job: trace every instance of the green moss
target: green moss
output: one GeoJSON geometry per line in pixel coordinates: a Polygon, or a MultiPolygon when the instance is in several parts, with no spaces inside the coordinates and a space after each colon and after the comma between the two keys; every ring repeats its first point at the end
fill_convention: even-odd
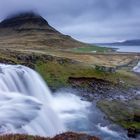
{"type": "Polygon", "coordinates": [[[138,110],[136,109],[140,107],[138,102],[140,101],[138,100],[139,101],[133,100],[126,103],[121,101],[111,101],[105,100],[103,101],[99,101],[97,104],[97,105],[108,117],[110,119],[114,122],[120,125],[126,129],[133,128],[140,130],[140,122],[135,120],[134,118],[134,114],[137,112],[139,112],[140,114],[140,110],[138,110]],[[131,103],[134,102],[135,102],[135,106],[131,103]]]}
{"type": "Polygon", "coordinates": [[[127,129],[132,128],[134,128],[140,130],[140,122],[134,122],[136,121],[131,122],[125,121],[120,121],[116,123],[120,124],[122,127],[123,127],[127,129]]]}
{"type": "MultiPolygon", "coordinates": [[[[91,77],[95,75],[95,71],[91,68],[83,67],[77,64],[78,65],[66,63],[64,64],[59,64],[58,62],[52,61],[54,62],[46,62],[48,63],[38,62],[36,65],[36,69],[43,77],[50,87],[55,88],[64,87],[69,85],[68,81],[69,77],[91,77]]],[[[98,77],[102,74],[98,73],[98,77]]]]}
{"type": "Polygon", "coordinates": [[[110,73],[99,71],[95,69],[90,66],[84,66],[81,64],[65,62],[66,63],[61,64],[57,61],[47,61],[49,62],[38,61],[36,64],[36,69],[42,76],[47,82],[49,86],[55,89],[58,88],[62,87],[69,86],[68,80],[70,76],[75,78],[80,77],[86,77],[90,78],[92,77],[106,80],[111,82],[115,84],[120,84],[123,88],[123,86],[126,87],[139,86],[139,79],[138,79],[132,75],[126,74],[119,72],[114,73],[110,73]],[[124,83],[119,83],[122,82],[124,83]]]}

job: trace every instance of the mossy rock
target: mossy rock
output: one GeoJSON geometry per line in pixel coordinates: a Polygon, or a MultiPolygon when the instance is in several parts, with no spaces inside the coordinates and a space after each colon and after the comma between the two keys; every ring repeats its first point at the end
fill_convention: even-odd
{"type": "Polygon", "coordinates": [[[127,102],[116,100],[111,101],[107,100],[103,100],[98,102],[97,105],[108,117],[111,120],[116,123],[120,125],[124,128],[128,130],[128,136],[131,130],[131,133],[133,129],[134,134],[139,133],[140,133],[140,100],[137,100],[135,99],[127,102]]]}

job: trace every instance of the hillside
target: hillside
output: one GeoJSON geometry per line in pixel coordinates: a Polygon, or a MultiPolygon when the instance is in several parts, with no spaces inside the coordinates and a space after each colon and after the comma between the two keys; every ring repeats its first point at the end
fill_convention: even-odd
{"type": "MultiPolygon", "coordinates": [[[[6,19],[0,23],[0,63],[11,64],[20,64],[25,65],[34,69],[42,76],[52,90],[55,91],[61,88],[66,87],[74,88],[83,92],[81,97],[84,97],[91,101],[95,99],[109,99],[109,101],[101,101],[101,105],[99,101],[99,106],[106,115],[115,116],[115,123],[120,124],[126,129],[131,130],[131,127],[136,126],[136,128],[133,128],[139,130],[140,126],[133,118],[128,121],[131,123],[124,127],[127,124],[123,121],[128,117],[124,115],[126,110],[127,112],[127,107],[121,112],[124,116],[120,122],[116,122],[117,118],[116,112],[112,114],[108,111],[110,108],[109,104],[114,105],[113,108],[118,107],[118,110],[122,110],[121,106],[119,106],[120,102],[110,103],[110,99],[120,99],[122,96],[131,99],[130,92],[133,96],[134,91],[131,89],[139,89],[140,85],[140,79],[139,74],[134,73],[132,70],[137,64],[140,59],[140,54],[130,53],[119,53],[106,48],[96,46],[87,44],[77,41],[70,36],[64,35],[49,25],[49,24],[44,18],[37,14],[27,12],[10,17],[6,19]],[[117,95],[114,97],[115,93],[117,95]]],[[[132,109],[131,110],[135,109],[137,105],[131,105],[132,109]]],[[[131,112],[130,117],[134,117],[135,113],[131,112]]],[[[5,139],[11,139],[11,135],[4,138],[5,139]]],[[[138,111],[138,119],[140,113],[138,111]]]]}
{"type": "Polygon", "coordinates": [[[26,12],[28,13],[23,13],[9,17],[1,22],[0,25],[0,47],[20,48],[25,49],[23,48],[30,49],[39,49],[56,48],[58,49],[63,48],[84,47],[88,45],[78,41],[67,35],[64,35],[49,25],[47,21],[44,18],[37,14],[30,12],[26,12]]]}
{"type": "MultiPolygon", "coordinates": [[[[135,54],[120,54],[113,52],[107,48],[103,48],[95,46],[89,46],[89,44],[85,44],[75,40],[71,36],[64,35],[49,25],[49,24],[44,18],[37,14],[29,12],[8,17],[0,23],[0,62],[3,63],[22,64],[33,67],[42,75],[49,85],[51,87],[55,89],[59,87],[66,86],[68,81],[69,77],[83,77],[83,75],[86,77],[91,77],[102,78],[113,81],[117,81],[118,76],[110,74],[110,77],[108,76],[103,77],[104,73],[97,73],[96,68],[106,72],[111,71],[115,72],[117,70],[127,66],[131,64],[131,67],[129,69],[131,72],[132,67],[135,66],[138,60],[137,60],[140,56],[138,55],[136,60],[135,54]],[[55,70],[57,66],[57,71],[55,70]]],[[[132,76],[128,72],[128,79],[125,75],[123,79],[129,81],[130,84],[139,83],[139,79],[135,80],[136,78],[132,76]]]]}

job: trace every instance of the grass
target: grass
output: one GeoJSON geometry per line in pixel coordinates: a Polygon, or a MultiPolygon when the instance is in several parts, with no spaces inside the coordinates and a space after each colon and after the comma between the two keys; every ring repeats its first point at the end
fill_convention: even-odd
{"type": "MultiPolygon", "coordinates": [[[[106,62],[110,62],[110,58],[111,58],[115,60],[118,59],[117,62],[123,59],[123,61],[129,61],[127,60],[129,57],[133,60],[133,56],[120,56],[116,55],[112,58],[112,54],[111,56],[105,55],[92,55],[94,56],[80,54],[75,56],[75,54],[68,53],[64,54],[69,57],[68,58],[60,55],[58,58],[58,54],[50,55],[48,56],[47,54],[39,52],[33,52],[35,53],[28,51],[29,52],[19,51],[11,51],[11,52],[6,50],[4,51],[0,50],[0,61],[5,63],[20,64],[24,64],[28,66],[36,65],[35,66],[35,70],[39,72],[47,83],[53,89],[70,86],[69,81],[68,83],[69,77],[80,78],[80,77],[93,78],[103,79],[111,82],[116,84],[117,83],[121,82],[126,87],[136,87],[140,86],[140,79],[137,75],[126,69],[119,70],[115,73],[112,73],[100,71],[95,69],[94,64],[95,59],[100,60],[102,60],[106,62]],[[28,58],[32,58],[33,56],[37,56],[37,60],[36,60],[32,62],[32,60],[25,60],[28,58]],[[45,58],[49,57],[49,59],[51,55],[52,60],[46,60],[45,58]],[[22,60],[16,59],[20,56],[21,57],[22,55],[22,60]],[[77,61],[82,59],[82,62],[77,61]],[[90,57],[94,57],[91,60],[90,57]],[[109,56],[109,61],[108,59],[109,56]]],[[[114,62],[115,61],[111,62],[114,63],[114,62]]]]}
{"type": "Polygon", "coordinates": [[[113,51],[113,49],[104,47],[92,46],[86,46],[88,47],[75,48],[69,49],[67,50],[72,52],[79,53],[90,53],[103,52],[101,53],[109,52],[113,51]]]}
{"type": "Polygon", "coordinates": [[[38,136],[22,135],[20,134],[8,134],[10,135],[6,134],[8,135],[2,135],[0,136],[0,140],[51,140],[49,138],[45,138],[38,136]]]}
{"type": "Polygon", "coordinates": [[[70,64],[66,63],[64,64],[60,64],[57,62],[49,62],[45,63],[41,62],[38,62],[36,65],[36,69],[43,77],[50,87],[57,88],[69,86],[69,85],[68,81],[69,77],[83,77],[83,76],[87,77],[91,77],[95,74],[93,68],[90,68],[84,67],[80,65],[70,64]]]}
{"type": "Polygon", "coordinates": [[[84,66],[81,64],[75,64],[66,62],[62,64],[56,61],[50,61],[46,62],[38,61],[35,66],[35,69],[39,72],[50,87],[54,89],[70,86],[68,82],[69,77],[79,78],[80,77],[85,77],[90,78],[95,77],[93,78],[103,79],[111,82],[115,84],[119,84],[117,83],[122,82],[124,82],[120,84],[124,86],[124,87],[139,86],[140,84],[140,79],[138,78],[134,75],[129,73],[130,72],[126,73],[120,71],[116,73],[109,73],[100,71],[95,69],[90,66],[84,66]]]}
{"type": "Polygon", "coordinates": [[[38,136],[34,136],[23,134],[12,134],[2,135],[0,136],[0,140],[100,140],[99,138],[92,136],[82,133],[67,132],[62,134],[61,134],[54,136],[56,137],[50,138],[46,138],[38,136]]]}

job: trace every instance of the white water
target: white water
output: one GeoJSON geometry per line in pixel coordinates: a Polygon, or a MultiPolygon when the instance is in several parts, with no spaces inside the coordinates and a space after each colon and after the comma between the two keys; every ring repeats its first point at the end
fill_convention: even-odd
{"type": "Polygon", "coordinates": [[[40,76],[34,71],[24,66],[18,66],[6,65],[0,64],[0,132],[1,134],[8,133],[26,133],[35,135],[48,136],[52,136],[61,132],[65,131],[65,129],[61,119],[59,119],[57,112],[51,107],[53,98],[52,97],[49,89],[44,82],[40,76]]]}
{"type": "MultiPolygon", "coordinates": [[[[53,97],[49,89],[41,77],[33,70],[24,66],[18,65],[8,65],[0,64],[0,134],[15,133],[22,133],[35,135],[46,136],[53,136],[62,132],[66,131],[67,127],[71,124],[71,122],[83,119],[88,119],[87,117],[88,113],[87,108],[92,104],[82,100],[77,96],[68,92],[59,92],[53,97]]],[[[72,129],[67,128],[71,131],[72,129]]]]}
{"type": "Polygon", "coordinates": [[[67,92],[63,91],[57,92],[55,96],[52,96],[50,90],[39,75],[34,71],[27,67],[18,65],[18,66],[0,64],[0,134],[15,133],[23,133],[35,135],[46,136],[53,136],[59,133],[67,130],[71,131],[84,132],[91,134],[97,135],[106,140],[125,140],[127,139],[124,132],[122,130],[118,131],[115,131],[108,127],[108,124],[102,126],[104,123],[104,116],[96,107],[96,105],[90,103],[82,100],[78,96],[71,94],[74,91],[67,92]]]}
{"type": "Polygon", "coordinates": [[[54,106],[52,106],[54,110],[58,113],[61,119],[63,119],[64,123],[69,123],[74,120],[78,119],[80,120],[81,118],[86,119],[87,119],[88,112],[87,107],[88,109],[91,105],[92,104],[86,101],[82,101],[79,97],[75,95],[70,92],[57,92],[55,97],[53,98],[52,105],[54,106]]]}
{"type": "Polygon", "coordinates": [[[134,72],[139,73],[140,73],[140,62],[138,62],[138,63],[133,69],[134,72]]]}
{"type": "Polygon", "coordinates": [[[115,136],[118,137],[119,135],[117,132],[110,129],[109,128],[108,126],[101,126],[101,124],[99,124],[97,125],[98,129],[99,129],[104,132],[109,134],[115,137],[115,136]]]}

